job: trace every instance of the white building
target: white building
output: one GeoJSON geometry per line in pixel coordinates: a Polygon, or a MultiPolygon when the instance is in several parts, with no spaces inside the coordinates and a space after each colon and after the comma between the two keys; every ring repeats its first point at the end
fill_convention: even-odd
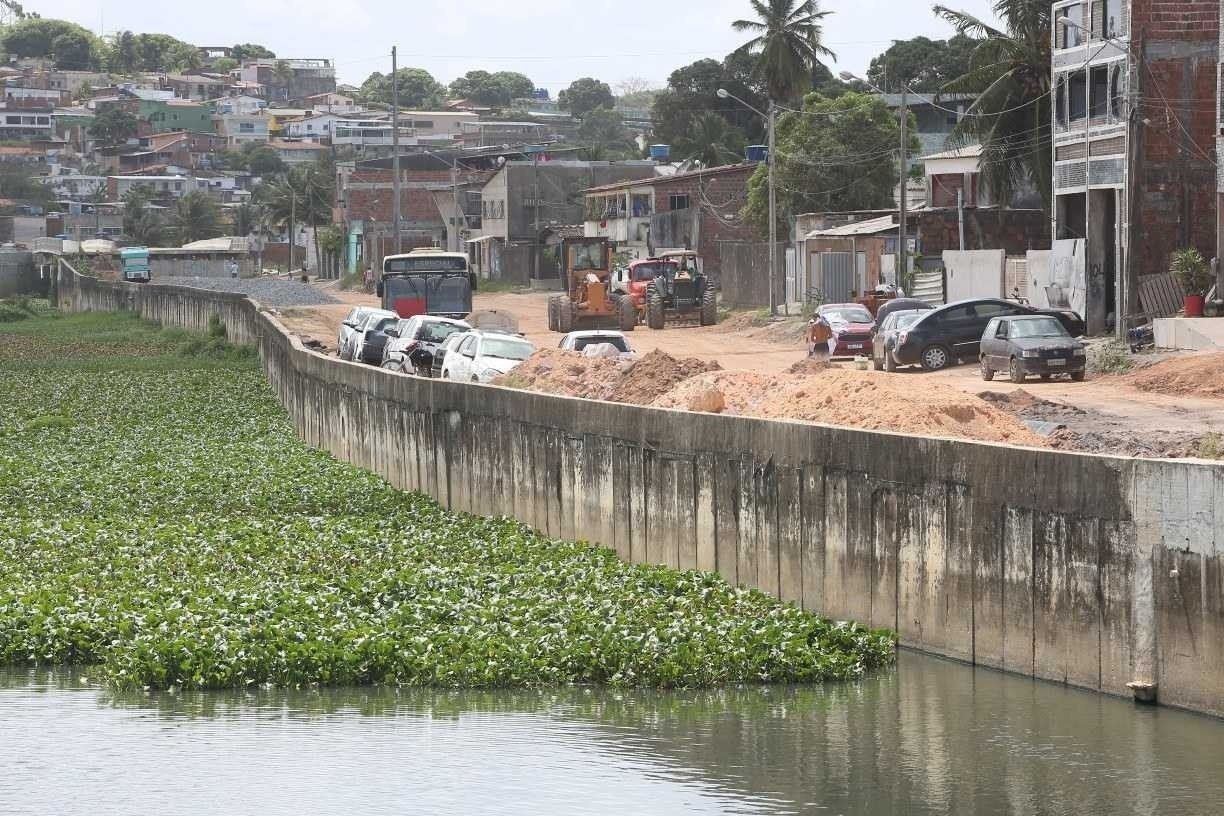
{"type": "Polygon", "coordinates": [[[213,116],[217,134],[226,138],[228,147],[236,147],[249,142],[267,142],[269,138],[269,119],[261,113],[227,113],[213,116]]]}

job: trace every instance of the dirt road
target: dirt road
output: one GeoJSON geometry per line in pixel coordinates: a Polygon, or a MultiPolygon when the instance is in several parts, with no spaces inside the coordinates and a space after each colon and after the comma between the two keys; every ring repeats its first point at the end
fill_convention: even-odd
{"type": "MultiPolygon", "coordinates": [[[[1118,452],[1132,450],[1160,456],[1159,451],[1174,452],[1205,433],[1224,433],[1224,400],[1175,396],[1138,390],[1113,377],[1091,377],[1084,383],[1032,380],[1022,387],[1005,381],[985,383],[974,365],[962,365],[933,375],[914,368],[891,375],[912,384],[917,396],[933,382],[949,386],[971,395],[992,394],[1002,398],[999,404],[1028,419],[1047,418],[1060,423],[1085,439],[1102,437],[1097,449],[1118,452]],[[1035,407],[1026,392],[1042,404],[1035,407]],[[1126,441],[1135,436],[1134,446],[1126,441]]],[[[716,327],[678,327],[659,332],[640,327],[630,335],[631,345],[642,354],[658,349],[676,357],[690,357],[716,362],[726,370],[778,376],[804,357],[803,321],[795,319],[760,326],[757,316],[738,312],[716,327]]],[[[290,330],[334,348],[340,322],[353,305],[378,306],[377,297],[358,292],[346,292],[327,287],[326,292],[340,303],[333,305],[285,309],[280,317],[290,330]]],[[[547,293],[527,292],[523,293],[479,293],[475,298],[476,311],[499,310],[517,317],[522,333],[540,348],[556,347],[560,337],[547,329],[547,293]]]]}

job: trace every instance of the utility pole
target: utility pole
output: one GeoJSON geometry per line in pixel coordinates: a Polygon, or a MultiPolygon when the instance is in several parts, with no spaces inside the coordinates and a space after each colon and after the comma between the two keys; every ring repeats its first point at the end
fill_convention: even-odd
{"type": "Polygon", "coordinates": [[[776,107],[772,98],[769,102],[768,115],[768,167],[769,223],[769,306],[771,318],[777,316],[776,282],[777,274],[777,216],[775,174],[775,137],[776,107]]]}
{"type": "Polygon", "coordinates": [[[458,224],[460,212],[460,204],[458,190],[457,154],[452,154],[451,169],[451,179],[453,202],[455,209],[448,227],[448,244],[452,245],[452,251],[458,252],[462,250],[461,237],[459,233],[458,224]]]}
{"type": "MultiPolygon", "coordinates": [[[[540,190],[538,170],[538,152],[533,152],[533,196],[534,216],[533,239],[533,280],[540,280],[541,247],[540,242],[540,190]]],[[[507,169],[507,177],[509,172],[507,169]]]]}
{"type": "Polygon", "coordinates": [[[288,272],[291,277],[294,269],[296,238],[296,192],[292,185],[292,181],[287,178],[286,183],[288,185],[291,199],[291,206],[289,222],[289,253],[288,272]]]}
{"type": "Polygon", "coordinates": [[[901,93],[900,156],[900,180],[899,223],[898,266],[896,273],[898,282],[908,279],[907,256],[908,184],[909,173],[908,160],[908,87],[903,84],[901,93]]]}
{"type": "Polygon", "coordinates": [[[396,254],[402,254],[401,213],[401,182],[399,136],[399,113],[397,63],[397,49],[394,45],[391,52],[392,64],[391,84],[392,88],[392,115],[393,175],[393,194],[394,198],[393,217],[395,236],[395,248],[396,254]]]}

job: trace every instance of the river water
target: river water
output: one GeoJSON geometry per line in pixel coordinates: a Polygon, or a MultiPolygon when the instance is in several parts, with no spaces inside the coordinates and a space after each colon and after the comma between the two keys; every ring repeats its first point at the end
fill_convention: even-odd
{"type": "Polygon", "coordinates": [[[1224,814],[1224,722],[1170,710],[1139,708],[1131,703],[902,652],[896,671],[849,685],[669,693],[578,688],[531,691],[461,692],[379,689],[233,693],[112,693],[78,672],[0,671],[0,814],[294,814],[896,814],[1224,814]]]}

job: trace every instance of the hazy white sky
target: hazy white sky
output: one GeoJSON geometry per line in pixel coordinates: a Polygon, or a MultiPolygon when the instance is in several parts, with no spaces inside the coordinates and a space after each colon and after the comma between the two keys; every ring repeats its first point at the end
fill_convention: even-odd
{"type": "MultiPolygon", "coordinates": [[[[430,2],[419,0],[245,0],[212,0],[202,3],[153,2],[149,0],[31,0],[24,5],[44,16],[71,19],[97,32],[123,30],[166,33],[199,45],[231,45],[237,42],[260,42],[282,57],[325,57],[335,59],[340,81],[359,85],[372,71],[388,71],[390,46],[399,46],[401,66],[423,67],[444,83],[472,69],[520,71],[554,92],[581,76],[595,76],[613,84],[627,77],[642,77],[661,87],[672,70],[706,56],[720,58],[741,44],[745,37],[731,30],[730,22],[751,13],[748,0],[584,0],[575,3],[561,0],[430,2]]],[[[824,0],[824,8],[834,12],[826,21],[825,42],[840,58],[833,69],[863,73],[872,57],[886,48],[891,40],[923,35],[941,39],[951,34],[948,26],[933,15],[927,0],[824,0]]],[[[944,0],[948,6],[988,16],[991,0],[944,0]]]]}

